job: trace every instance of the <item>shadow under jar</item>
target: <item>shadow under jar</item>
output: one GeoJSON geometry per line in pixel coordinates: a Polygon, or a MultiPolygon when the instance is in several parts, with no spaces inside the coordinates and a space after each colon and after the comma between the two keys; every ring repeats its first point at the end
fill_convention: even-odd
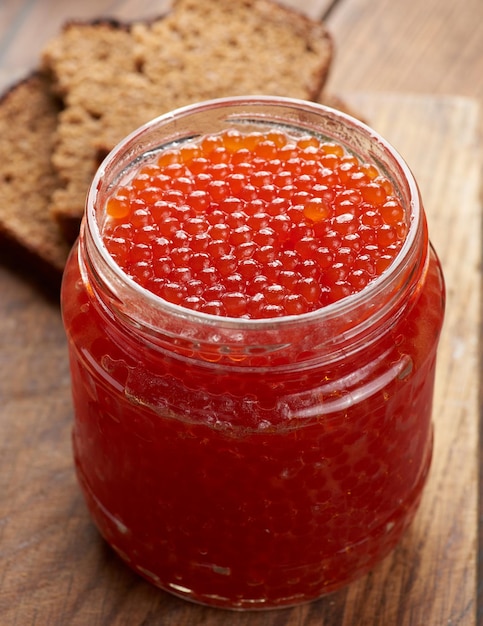
{"type": "Polygon", "coordinates": [[[417,186],[407,166],[391,146],[361,122],[320,105],[281,98],[248,97],[210,101],[175,111],[138,129],[115,148],[100,167],[91,186],[80,237],[67,263],[62,290],[63,317],[69,345],[75,418],[73,444],[78,479],[93,520],[108,543],[136,572],[161,588],[189,600],[225,608],[262,609],[307,602],[337,589],[367,572],[394,548],[417,511],[433,454],[431,413],[437,344],[443,319],[444,287],[440,266],[428,239],[426,222],[417,186]],[[309,313],[260,320],[207,314],[176,305],[139,286],[110,256],[103,242],[106,199],[132,175],[133,169],[162,151],[226,129],[265,133],[278,128],[294,136],[308,135],[339,144],[365,162],[373,163],[392,183],[406,214],[407,234],[393,262],[360,291],[309,313]]]}

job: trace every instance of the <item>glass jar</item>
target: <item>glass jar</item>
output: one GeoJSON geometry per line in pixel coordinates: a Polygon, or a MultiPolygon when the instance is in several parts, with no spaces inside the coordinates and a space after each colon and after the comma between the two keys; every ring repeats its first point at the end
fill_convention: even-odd
{"type": "Polygon", "coordinates": [[[216,100],[181,109],[152,121],[121,142],[102,164],[92,184],[79,240],[67,263],[62,290],[63,317],[69,344],[75,418],[73,444],[77,476],[92,517],[104,538],[135,571],[162,589],[194,601],[227,608],[256,609],[292,605],[328,594],[367,572],[394,548],[416,513],[430,465],[432,450],[431,412],[437,343],[443,319],[444,287],[440,266],[428,239],[426,222],[417,186],[406,164],[390,145],[365,125],[341,113],[316,104],[280,98],[253,97],[216,100]],[[401,250],[389,268],[358,293],[309,314],[260,320],[213,316],[171,304],[136,285],[107,254],[101,234],[106,196],[128,176],[132,167],[159,149],[229,127],[260,130],[282,127],[292,133],[311,133],[338,143],[380,169],[392,181],[408,214],[409,232],[401,250]]]}

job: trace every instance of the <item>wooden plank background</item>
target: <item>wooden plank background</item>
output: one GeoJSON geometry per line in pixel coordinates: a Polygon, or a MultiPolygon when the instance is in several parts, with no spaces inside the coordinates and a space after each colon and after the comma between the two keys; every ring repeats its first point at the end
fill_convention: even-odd
{"type": "MultiPolygon", "coordinates": [[[[477,616],[478,393],[480,382],[479,345],[481,202],[478,195],[481,176],[478,105],[483,101],[483,2],[479,0],[338,0],[286,1],[315,17],[326,16],[338,50],[329,83],[402,152],[419,181],[428,214],[431,236],[442,260],[448,287],[448,308],[441,344],[435,401],[436,448],[430,482],[414,526],[398,550],[365,579],[334,595],[306,606],[268,613],[233,613],[197,607],[160,592],[137,578],[112,555],[91,525],[74,479],[70,449],[71,406],[65,342],[57,302],[47,299],[23,278],[0,266],[0,536],[0,625],[5,626],[136,626],[226,626],[472,626],[481,622],[477,616]]],[[[87,18],[108,13],[124,19],[157,13],[168,3],[161,0],[0,0],[0,89],[34,65],[43,42],[69,17],[87,18]]]]}

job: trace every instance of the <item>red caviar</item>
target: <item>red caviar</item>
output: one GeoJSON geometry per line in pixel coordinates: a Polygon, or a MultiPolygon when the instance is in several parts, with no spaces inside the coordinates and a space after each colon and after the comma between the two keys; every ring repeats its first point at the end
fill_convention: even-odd
{"type": "Polygon", "coordinates": [[[222,105],[204,104],[158,119],[119,145],[93,179],[79,243],[67,263],[62,290],[63,317],[69,343],[75,417],[73,445],[77,476],[93,520],[108,543],[136,572],[159,587],[191,600],[228,608],[269,608],[304,602],[333,591],[371,569],[394,548],[416,513],[431,461],[432,443],[431,409],[437,344],[443,318],[444,290],[439,262],[430,246],[424,214],[413,178],[390,147],[358,123],[311,103],[234,99],[222,105]],[[310,134],[314,126],[329,138],[325,142],[310,134]],[[174,140],[175,149],[158,149],[174,140]]]}
{"type": "Polygon", "coordinates": [[[399,252],[408,230],[407,218],[391,182],[373,167],[348,154],[336,143],[322,142],[313,136],[294,137],[281,132],[254,132],[246,134],[232,130],[206,136],[197,142],[165,151],[140,167],[129,182],[121,187],[107,200],[106,212],[108,216],[103,233],[105,245],[116,262],[138,283],[170,302],[215,315],[252,318],[275,317],[310,312],[361,290],[383,272],[399,252]],[[200,280],[204,287],[193,293],[193,288],[200,280]],[[134,226],[136,235],[132,236],[129,225],[134,226]],[[285,264],[290,253],[290,265],[285,264]],[[289,281],[285,272],[291,272],[289,281]]]}

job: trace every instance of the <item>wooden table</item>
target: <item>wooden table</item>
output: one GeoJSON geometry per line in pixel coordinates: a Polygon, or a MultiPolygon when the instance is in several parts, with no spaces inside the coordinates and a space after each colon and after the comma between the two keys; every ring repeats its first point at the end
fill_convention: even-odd
{"type": "MultiPolygon", "coordinates": [[[[317,626],[471,626],[482,622],[478,567],[479,392],[481,371],[479,358],[480,298],[480,213],[479,187],[481,176],[478,109],[483,100],[483,2],[479,0],[311,0],[290,0],[313,17],[325,17],[336,41],[337,53],[329,84],[401,150],[418,178],[426,206],[432,239],[442,260],[448,288],[448,310],[440,348],[434,412],[436,443],[433,467],[420,512],[400,547],[368,576],[340,592],[310,605],[267,613],[232,613],[192,605],[157,590],[133,575],[102,542],[90,522],[75,481],[70,452],[71,405],[66,347],[57,301],[48,298],[16,272],[0,266],[0,625],[5,626],[156,626],[317,626]]],[[[67,18],[108,14],[126,18],[156,14],[167,2],[143,0],[2,0],[0,7],[0,89],[35,65],[40,48],[67,18]]]]}

